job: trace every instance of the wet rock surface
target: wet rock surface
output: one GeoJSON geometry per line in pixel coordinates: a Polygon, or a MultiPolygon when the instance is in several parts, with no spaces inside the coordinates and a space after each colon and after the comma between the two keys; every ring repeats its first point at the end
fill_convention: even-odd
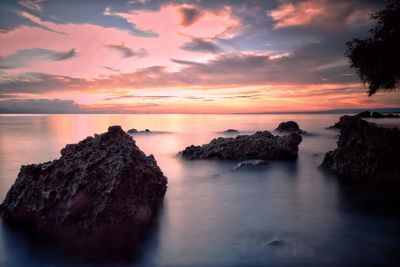
{"type": "Polygon", "coordinates": [[[337,148],[333,151],[331,151],[326,154],[321,166],[334,171],[341,177],[383,184],[400,184],[400,167],[399,163],[400,155],[400,129],[394,128],[380,127],[374,123],[368,122],[356,116],[342,116],[338,124],[340,131],[339,139],[337,143],[337,148]]]}
{"type": "Polygon", "coordinates": [[[201,146],[194,146],[194,145],[187,147],[182,151],[177,154],[188,160],[201,159],[230,160],[250,160],[254,159],[265,160],[279,159],[288,160],[295,160],[298,156],[298,147],[302,140],[301,135],[294,133],[284,136],[276,136],[267,131],[263,131],[250,135],[240,135],[234,138],[225,138],[221,137],[214,139],[209,143],[201,146]]]}
{"type": "Polygon", "coordinates": [[[167,179],[163,174],[152,155],[147,156],[136,146],[135,141],[118,126],[111,126],[106,133],[87,138],[76,144],[69,144],[62,149],[60,158],[50,162],[22,166],[17,178],[0,207],[0,212],[4,219],[11,224],[26,228],[37,234],[54,239],[77,250],[81,253],[91,252],[90,257],[99,257],[118,256],[126,250],[130,251],[145,235],[147,230],[152,224],[167,188],[167,179]]]}
{"type": "Polygon", "coordinates": [[[274,130],[277,132],[286,134],[291,133],[297,133],[303,135],[307,134],[307,132],[301,129],[300,128],[297,122],[293,121],[287,121],[279,124],[277,128],[274,130]]]}

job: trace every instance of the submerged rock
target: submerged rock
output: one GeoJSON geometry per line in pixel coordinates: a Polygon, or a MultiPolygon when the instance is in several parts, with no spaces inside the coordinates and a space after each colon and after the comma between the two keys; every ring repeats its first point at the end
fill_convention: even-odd
{"type": "Polygon", "coordinates": [[[267,245],[273,247],[280,247],[285,245],[285,242],[283,240],[279,239],[273,239],[264,243],[267,245]]]}
{"type": "Polygon", "coordinates": [[[348,178],[365,181],[383,183],[400,184],[400,167],[399,163],[400,155],[400,130],[396,128],[385,128],[361,119],[355,116],[343,116],[340,120],[340,134],[336,149],[326,154],[321,166],[334,171],[339,175],[348,178]]]}
{"type": "Polygon", "coordinates": [[[252,135],[240,135],[234,138],[225,138],[221,137],[214,139],[209,143],[201,146],[194,146],[194,145],[187,147],[182,151],[177,154],[180,155],[184,158],[189,160],[198,159],[236,160],[247,160],[256,159],[265,160],[278,159],[295,160],[298,156],[298,147],[302,140],[301,135],[294,133],[284,136],[275,136],[266,130],[252,135]]]}
{"type": "Polygon", "coordinates": [[[268,164],[268,162],[264,160],[248,160],[241,162],[236,165],[233,169],[233,170],[237,170],[248,169],[254,167],[264,166],[268,164]]]}
{"type": "Polygon", "coordinates": [[[285,122],[281,122],[275,130],[276,131],[282,133],[294,133],[303,134],[307,134],[307,132],[301,129],[297,123],[298,122],[292,121],[287,121],[285,122]]]}
{"type": "MultiPolygon", "coordinates": [[[[112,253],[118,253],[129,244],[135,244],[144,236],[162,200],[167,188],[167,179],[163,174],[152,155],[147,156],[136,146],[135,141],[118,126],[111,126],[106,133],[87,138],[76,144],[69,144],[62,149],[60,158],[50,162],[22,166],[17,178],[0,207],[0,211],[5,220],[13,224],[25,226],[37,233],[45,235],[82,250],[95,251],[104,247],[105,251],[112,253]]],[[[97,256],[102,257],[107,255],[99,253],[97,256]]]]}

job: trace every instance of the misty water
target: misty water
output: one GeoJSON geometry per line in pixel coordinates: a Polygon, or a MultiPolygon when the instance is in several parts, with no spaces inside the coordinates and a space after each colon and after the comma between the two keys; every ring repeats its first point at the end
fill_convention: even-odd
{"type": "MultiPolygon", "coordinates": [[[[38,163],[58,158],[60,149],[68,143],[74,143],[94,133],[105,132],[110,125],[120,125],[125,129],[151,129],[153,133],[133,136],[138,146],[147,154],[153,154],[163,172],[168,178],[168,189],[156,225],[134,259],[112,264],[112,266],[307,266],[362,266],[379,265],[400,266],[400,215],[394,204],[381,201],[383,196],[369,195],[355,186],[341,183],[334,175],[318,168],[325,153],[335,147],[338,131],[325,129],[339,119],[339,115],[288,115],[18,115],[0,116],[0,202],[14,182],[21,164],[38,163]],[[302,139],[298,160],[293,162],[273,161],[264,168],[237,172],[232,170],[237,162],[200,161],[188,161],[177,158],[176,153],[191,144],[203,144],[218,136],[223,136],[222,131],[233,127],[245,135],[260,130],[273,130],[281,121],[296,120],[301,128],[313,134],[302,139]],[[269,243],[274,240],[283,241],[273,245],[269,243]]],[[[15,229],[0,221],[0,266],[84,266],[88,265],[46,243],[34,242],[24,233],[15,229]]]]}

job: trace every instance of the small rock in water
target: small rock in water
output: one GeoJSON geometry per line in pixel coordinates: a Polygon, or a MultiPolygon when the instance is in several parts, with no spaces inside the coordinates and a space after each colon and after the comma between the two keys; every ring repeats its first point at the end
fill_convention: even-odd
{"type": "Polygon", "coordinates": [[[239,131],[235,129],[227,129],[229,130],[225,130],[224,133],[232,134],[239,133],[239,131]]]}
{"type": "Polygon", "coordinates": [[[132,133],[136,133],[139,131],[137,129],[134,128],[130,129],[126,132],[132,134],[132,133]]]}
{"type": "Polygon", "coordinates": [[[247,160],[242,162],[241,162],[234,167],[233,170],[251,169],[252,168],[257,167],[264,166],[268,164],[268,162],[263,160],[247,160]]]}
{"type": "Polygon", "coordinates": [[[307,132],[301,129],[297,123],[298,122],[292,121],[286,121],[288,122],[283,122],[279,124],[275,131],[282,133],[297,133],[302,135],[307,134],[307,132]]]}
{"type": "Polygon", "coordinates": [[[273,239],[264,243],[267,245],[273,247],[279,247],[285,245],[285,242],[283,240],[279,239],[273,239]]]}

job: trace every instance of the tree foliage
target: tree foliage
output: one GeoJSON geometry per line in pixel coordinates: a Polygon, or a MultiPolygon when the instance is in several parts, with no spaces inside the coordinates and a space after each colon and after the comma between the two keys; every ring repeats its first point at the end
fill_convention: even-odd
{"type": "Polygon", "coordinates": [[[389,0],[384,9],[371,15],[371,19],[375,21],[375,25],[370,31],[368,37],[361,39],[357,38],[347,43],[347,48],[345,55],[348,59],[351,67],[355,69],[362,82],[368,86],[368,91],[369,97],[380,90],[395,90],[400,88],[400,0],[389,0]]]}

